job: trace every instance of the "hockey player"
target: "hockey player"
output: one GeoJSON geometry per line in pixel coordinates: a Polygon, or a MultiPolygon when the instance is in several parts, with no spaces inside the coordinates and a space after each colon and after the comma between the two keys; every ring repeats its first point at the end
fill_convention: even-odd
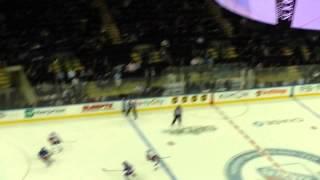
{"type": "Polygon", "coordinates": [[[154,164],[154,169],[157,170],[160,162],[160,158],[161,159],[158,154],[156,154],[153,150],[149,149],[150,150],[147,150],[146,154],[147,160],[153,162],[154,164]]]}
{"type": "Polygon", "coordinates": [[[178,105],[175,109],[174,114],[174,118],[171,124],[172,127],[176,122],[177,120],[179,123],[179,125],[181,125],[182,117],[182,109],[180,105],[178,105]]]}
{"type": "Polygon", "coordinates": [[[130,112],[132,111],[134,119],[136,120],[138,117],[136,107],[136,102],[132,100],[129,100],[128,102],[127,113],[126,111],[126,116],[129,116],[130,112]]]}
{"type": "Polygon", "coordinates": [[[53,160],[51,159],[52,153],[48,152],[50,151],[44,147],[39,151],[38,156],[47,166],[50,166],[53,161],[53,160]]]}
{"type": "Polygon", "coordinates": [[[128,105],[127,98],[124,97],[122,100],[122,113],[125,115],[127,113],[128,109],[128,105]]]}
{"type": "Polygon", "coordinates": [[[49,134],[48,140],[50,144],[52,147],[54,153],[58,153],[62,151],[63,149],[62,145],[62,141],[60,137],[56,134],[58,133],[53,132],[49,134]]]}
{"type": "Polygon", "coordinates": [[[133,166],[131,165],[126,161],[125,161],[122,163],[123,167],[123,175],[127,178],[125,179],[129,179],[131,177],[135,177],[136,175],[134,171],[133,166]]]}

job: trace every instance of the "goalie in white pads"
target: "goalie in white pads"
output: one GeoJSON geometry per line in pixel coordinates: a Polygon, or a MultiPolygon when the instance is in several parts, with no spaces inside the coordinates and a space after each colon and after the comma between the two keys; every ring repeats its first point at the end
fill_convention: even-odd
{"type": "Polygon", "coordinates": [[[152,162],[153,164],[154,162],[154,166],[155,170],[157,170],[159,166],[160,162],[160,158],[161,159],[159,155],[152,150],[150,149],[148,150],[147,150],[146,154],[147,160],[152,162]]]}
{"type": "Polygon", "coordinates": [[[56,134],[58,133],[53,132],[49,134],[48,140],[50,144],[52,147],[52,149],[54,153],[58,153],[62,151],[63,149],[62,145],[62,141],[60,137],[56,134]]]}

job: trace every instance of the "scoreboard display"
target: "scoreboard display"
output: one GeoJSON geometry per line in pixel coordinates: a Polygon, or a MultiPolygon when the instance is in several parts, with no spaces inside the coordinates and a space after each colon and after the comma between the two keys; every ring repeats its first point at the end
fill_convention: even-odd
{"type": "Polygon", "coordinates": [[[291,27],[295,28],[304,29],[316,30],[320,30],[320,1],[318,0],[296,0],[295,6],[293,19],[292,22],[291,27]]]}
{"type": "Polygon", "coordinates": [[[250,19],[264,23],[275,25],[281,23],[285,23],[289,25],[289,27],[293,28],[313,30],[320,30],[320,0],[215,0],[219,5],[228,10],[232,12],[250,19]]]}

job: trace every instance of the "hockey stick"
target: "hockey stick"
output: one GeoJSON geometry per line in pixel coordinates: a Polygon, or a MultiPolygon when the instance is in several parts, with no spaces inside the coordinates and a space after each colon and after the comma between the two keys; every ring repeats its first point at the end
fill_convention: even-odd
{"type": "Polygon", "coordinates": [[[165,157],[160,157],[160,159],[166,159],[172,157],[170,156],[163,156],[165,157]]]}
{"type": "Polygon", "coordinates": [[[68,143],[74,143],[78,141],[75,140],[66,140],[61,142],[68,143]]]}
{"type": "Polygon", "coordinates": [[[104,168],[102,168],[102,171],[107,172],[119,172],[123,170],[112,170],[104,168]]]}

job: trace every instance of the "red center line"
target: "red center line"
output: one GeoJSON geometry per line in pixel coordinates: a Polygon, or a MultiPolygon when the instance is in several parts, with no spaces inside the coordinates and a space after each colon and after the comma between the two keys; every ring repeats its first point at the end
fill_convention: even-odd
{"type": "Polygon", "coordinates": [[[217,107],[214,107],[219,114],[219,115],[223,117],[223,119],[227,121],[245,140],[251,145],[252,145],[257,152],[259,154],[263,157],[264,157],[270,162],[272,166],[279,170],[281,173],[288,174],[285,170],[281,168],[280,164],[275,161],[270,154],[266,151],[252,138],[244,131],[230,118],[221,110],[217,107]]]}

